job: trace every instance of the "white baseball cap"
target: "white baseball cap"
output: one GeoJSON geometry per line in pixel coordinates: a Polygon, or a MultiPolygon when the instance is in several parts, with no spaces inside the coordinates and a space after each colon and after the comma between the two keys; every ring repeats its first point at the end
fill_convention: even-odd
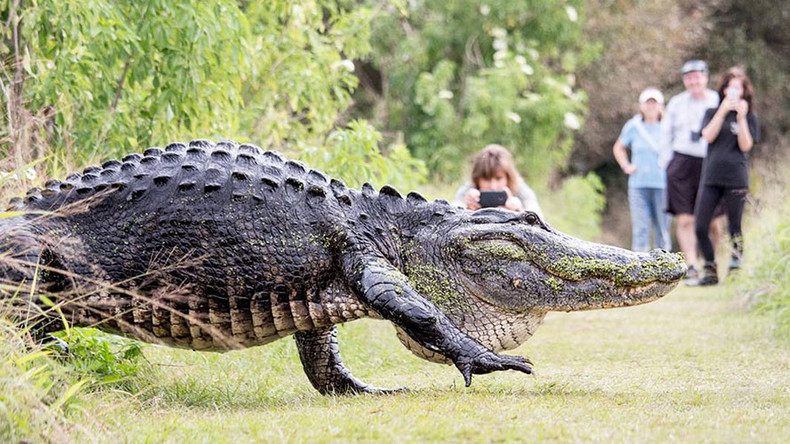
{"type": "Polygon", "coordinates": [[[664,97],[662,93],[658,89],[652,88],[647,88],[640,93],[639,98],[639,103],[641,104],[646,102],[651,99],[654,100],[660,104],[664,105],[664,97]]]}

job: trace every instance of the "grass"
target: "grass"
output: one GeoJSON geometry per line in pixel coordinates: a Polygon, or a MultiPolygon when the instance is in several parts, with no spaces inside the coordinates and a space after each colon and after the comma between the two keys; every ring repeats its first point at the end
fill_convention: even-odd
{"type": "Polygon", "coordinates": [[[745,295],[748,304],[759,312],[771,315],[775,321],[777,335],[790,339],[790,274],[790,204],[785,197],[787,188],[786,179],[775,184],[763,193],[768,204],[754,211],[754,219],[747,221],[748,225],[746,235],[746,257],[753,255],[752,260],[747,260],[744,276],[740,279],[739,292],[745,295]]]}
{"type": "Polygon", "coordinates": [[[323,397],[312,389],[304,376],[291,340],[283,340],[264,347],[219,355],[148,346],[143,350],[151,366],[131,381],[136,388],[130,391],[100,390],[80,394],[79,414],[92,419],[95,426],[72,429],[73,440],[118,440],[135,442],[372,441],[485,441],[548,440],[571,441],[782,441],[790,435],[790,348],[773,335],[769,316],[746,316],[724,287],[709,289],[681,288],[658,302],[626,309],[550,315],[535,337],[515,352],[529,355],[536,364],[536,378],[510,372],[474,377],[471,389],[464,388],[460,374],[453,368],[427,363],[412,356],[398,343],[391,325],[378,321],[360,321],[341,327],[340,340],[346,364],[360,379],[383,387],[408,385],[413,391],[393,396],[323,397]]]}

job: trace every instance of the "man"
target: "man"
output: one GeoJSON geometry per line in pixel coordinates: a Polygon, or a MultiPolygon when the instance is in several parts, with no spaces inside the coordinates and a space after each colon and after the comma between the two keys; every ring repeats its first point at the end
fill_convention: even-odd
{"type": "MultiPolygon", "coordinates": [[[[708,64],[701,60],[689,60],[682,66],[681,71],[685,91],[673,97],[668,103],[662,125],[662,149],[660,164],[667,168],[667,211],[676,217],[676,234],[680,248],[684,254],[689,268],[687,278],[694,281],[698,278],[697,263],[697,241],[695,235],[694,209],[701,176],[703,161],[707,153],[707,142],[701,135],[701,124],[707,109],[717,107],[719,103],[718,93],[708,88],[708,64]]],[[[715,246],[720,230],[715,218],[711,223],[711,231],[715,246]]]]}

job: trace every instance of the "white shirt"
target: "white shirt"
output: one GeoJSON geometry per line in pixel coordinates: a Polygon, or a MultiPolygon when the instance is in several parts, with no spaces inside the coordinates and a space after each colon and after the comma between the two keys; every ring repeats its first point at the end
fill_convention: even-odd
{"type": "Polygon", "coordinates": [[[696,141],[692,141],[692,133],[699,133],[706,109],[719,107],[719,96],[716,91],[708,89],[704,99],[698,101],[692,97],[690,92],[686,91],[675,96],[670,100],[666,108],[665,116],[662,120],[662,146],[659,164],[664,168],[669,162],[674,152],[685,154],[690,156],[704,158],[707,153],[707,142],[702,136],[696,141]]]}
{"type": "MultiPolygon", "coordinates": [[[[541,220],[545,220],[535,192],[522,180],[519,185],[518,189],[515,194],[522,202],[525,210],[535,212],[541,220]]],[[[456,193],[454,201],[454,205],[464,208],[466,207],[465,196],[468,191],[474,187],[471,183],[467,183],[460,186],[456,193]]]]}

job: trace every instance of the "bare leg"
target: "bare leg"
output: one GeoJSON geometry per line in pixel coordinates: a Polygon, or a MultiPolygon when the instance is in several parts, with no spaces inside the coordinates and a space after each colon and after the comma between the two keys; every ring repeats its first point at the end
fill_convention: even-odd
{"type": "Polygon", "coordinates": [[[676,233],[681,252],[684,253],[687,265],[692,266],[696,266],[697,262],[697,245],[695,231],[695,219],[693,214],[677,214],[677,222],[676,233]]]}
{"type": "Polygon", "coordinates": [[[709,231],[710,235],[709,236],[713,245],[715,251],[721,238],[723,231],[722,225],[724,217],[724,215],[712,219],[709,231]]]}

